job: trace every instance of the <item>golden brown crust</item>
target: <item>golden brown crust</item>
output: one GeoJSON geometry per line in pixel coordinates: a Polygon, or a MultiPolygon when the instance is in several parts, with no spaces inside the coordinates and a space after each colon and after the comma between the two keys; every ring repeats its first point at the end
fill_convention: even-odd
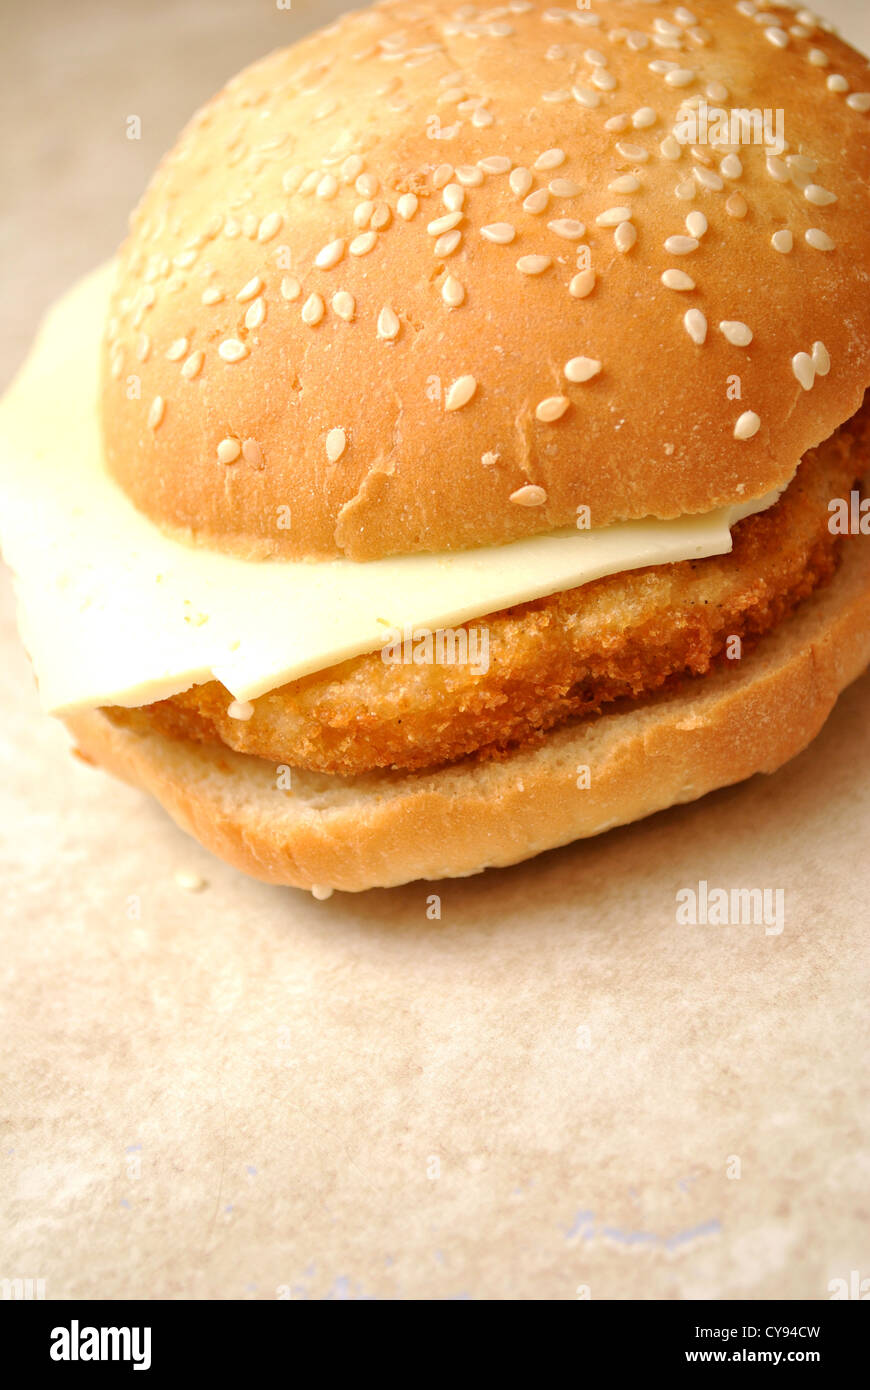
{"type": "Polygon", "coordinates": [[[609,0],[604,16],[591,12],[548,22],[545,1],[471,34],[452,0],[390,1],[267,58],[244,72],[194,118],[146,193],[123,251],[105,349],[103,415],[109,466],[136,504],[166,527],[250,554],[377,556],[505,542],[571,522],[579,505],[590,506],[595,527],[620,519],[700,512],[783,485],[801,457],[855,411],[870,380],[870,113],[854,103],[869,86],[865,58],[814,24],[794,34],[792,11],[769,6],[768,25],[783,21],[786,47],[767,41],[764,26],[718,0],[692,3],[700,23],[661,34],[654,9],[639,0],[609,0]],[[740,145],[741,173],[718,174],[722,151],[700,146],[669,160],[661,151],[682,100],[701,97],[713,81],[726,84],[725,106],[783,110],[789,150],[770,166],[759,145],[740,145]],[[450,254],[426,228],[447,213],[439,170],[448,166],[463,203],[460,245],[450,254]],[[530,212],[506,172],[483,172],[480,186],[460,183],[492,156],[528,169],[548,208],[530,212]],[[834,366],[805,392],[794,375],[792,358],[824,342],[834,366]],[[704,213],[710,228],[690,255],[664,249],[691,211],[704,213]],[[600,215],[628,206],[638,241],[622,254],[600,215]],[[598,283],[586,299],[570,294],[580,246],[588,246],[598,283]],[[578,356],[601,361],[601,374],[582,385],[566,380],[564,365],[578,356]],[[478,388],[465,408],[445,412],[446,389],[468,375],[478,388]],[[738,319],[754,330],[750,347],[733,346],[718,325],[738,319]],[[571,402],[561,419],[542,423],[536,407],[554,395],[571,402]],[[682,325],[689,308],[706,316],[707,340],[699,346],[682,325]],[[661,284],[666,268],[690,273],[697,288],[684,294],[661,284]],[[761,429],[747,442],[733,437],[741,413],[757,413],[761,429]],[[526,507],[509,499],[528,483],[544,490],[546,504],[526,507]],[[497,223],[514,227],[515,240],[498,245],[480,231],[497,223]],[[516,263],[530,254],[552,259],[541,274],[523,274],[516,263]],[[464,302],[450,309],[441,295],[450,276],[464,288],[464,302]],[[690,78],[680,87],[649,62],[673,62],[690,78]],[[246,445],[235,461],[219,463],[216,449],[227,440],[246,445]],[[567,218],[587,226],[580,243],[554,231],[567,218]],[[804,238],[813,227],[831,238],[832,250],[816,250],[804,238]],[[230,340],[241,343],[242,361],[225,361],[218,349],[230,340]],[[316,264],[319,252],[343,241],[336,265],[316,264]],[[794,250],[780,254],[770,237],[790,229],[794,250]],[[567,155],[557,168],[534,167],[553,148],[567,155]],[[420,206],[406,222],[398,198],[413,193],[420,206]],[[350,254],[353,239],[373,235],[368,254],[350,254]],[[611,185],[631,173],[639,180],[634,193],[611,185]],[[845,79],[849,92],[828,89],[831,74],[845,79]],[[628,130],[605,128],[621,114],[628,130]]]}
{"type": "Polygon", "coordinates": [[[614,711],[548,735],[538,748],[516,751],[505,762],[461,764],[432,774],[375,774],[355,780],[294,773],[292,791],[281,791],[273,768],[260,759],[165,737],[143,723],[135,728],[118,728],[99,711],[66,720],[83,754],[153,793],[181,826],[234,866],[267,882],[356,891],[426,878],[467,875],[488,867],[513,864],[547,849],[624,824],[760,772],[771,772],[806,746],[820,729],[839,693],[870,662],[870,547],[865,539],[848,543],[843,565],[832,583],[805,603],[740,664],[726,667],[676,693],[663,693],[638,707],[614,711]],[[590,769],[590,787],[578,788],[579,767],[590,769]]]}
{"type": "MultiPolygon", "coordinates": [[[[227,715],[233,696],[216,681],[149,707],[147,714],[158,730],[178,737],[222,742],[240,752],[322,772],[354,775],[381,767],[412,769],[435,767],[481,750],[491,756],[617,699],[652,693],[673,677],[704,675],[733,637],[749,644],[770,630],[835,571],[839,540],[828,529],[830,498],[845,495],[867,466],[865,439],[870,415],[868,407],[804,460],[796,478],[776,507],[743,521],[735,530],[731,555],[617,575],[467,624],[489,634],[489,667],[385,664],[377,652],[287,685],[253,702],[253,717],[244,723],[227,715]]],[[[132,716],[118,709],[110,717],[122,724],[132,716]]]]}

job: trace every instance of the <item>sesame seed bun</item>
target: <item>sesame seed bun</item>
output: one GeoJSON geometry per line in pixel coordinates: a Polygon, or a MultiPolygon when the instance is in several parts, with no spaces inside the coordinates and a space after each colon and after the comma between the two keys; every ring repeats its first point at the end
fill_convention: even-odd
{"type": "Polygon", "coordinates": [[[779,5],[693,0],[687,9],[613,0],[587,12],[519,0],[473,19],[452,0],[366,9],[244,71],[195,117],[156,173],[122,250],[104,350],[103,425],[109,467],[133,501],[163,527],[247,555],[369,558],[507,542],[572,523],[585,506],[595,528],[623,519],[695,513],[765,494],[789,481],[801,457],[855,413],[870,382],[870,74],[867,62],[812,15],[779,5]],[[786,145],[777,156],[757,143],[681,144],[673,132],[681,105],[703,99],[712,106],[782,111],[786,145]]]}
{"type": "Polygon", "coordinates": [[[158,732],[143,711],[131,724],[117,725],[101,710],[65,720],[83,756],[154,795],[181,827],[230,864],[261,880],[324,892],[334,888],[356,891],[418,879],[466,876],[490,867],[513,864],[548,849],[605,831],[761,772],[773,772],[815,738],[841,690],[860,674],[870,659],[870,548],[859,541],[847,543],[843,565],[831,585],[816,593],[749,657],[674,692],[550,733],[541,745],[520,749],[498,764],[463,763],[424,774],[384,773],[349,779],[294,771],[291,791],[278,790],[274,764],[224,748],[172,738],[158,732]]]}

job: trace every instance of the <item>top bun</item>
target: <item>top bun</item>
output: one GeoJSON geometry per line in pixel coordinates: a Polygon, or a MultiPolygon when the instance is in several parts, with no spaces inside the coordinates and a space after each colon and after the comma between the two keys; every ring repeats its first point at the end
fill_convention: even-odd
{"type": "Polygon", "coordinates": [[[104,353],[103,418],[108,466],[134,502],[158,523],[209,545],[255,556],[369,558],[503,543],[573,523],[581,506],[595,527],[646,516],[675,517],[762,495],[788,482],[801,457],[855,412],[870,381],[870,73],[867,62],[813,15],[781,4],[695,0],[687,8],[625,0],[597,0],[594,10],[520,0],[483,10],[446,0],[386,0],[248,68],[196,115],[153,178],[122,249],[104,353]],[[765,109],[782,149],[724,138],[721,110],[765,109]],[[708,104],[708,134],[679,118],[708,104]]]}

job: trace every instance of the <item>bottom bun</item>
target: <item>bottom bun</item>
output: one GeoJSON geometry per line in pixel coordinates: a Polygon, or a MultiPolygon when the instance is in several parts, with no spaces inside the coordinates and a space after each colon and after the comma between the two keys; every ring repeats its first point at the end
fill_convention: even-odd
{"type": "Polygon", "coordinates": [[[179,825],[225,861],[263,881],[308,889],[358,891],[424,879],[467,876],[491,867],[506,866],[580,838],[589,837],[762,772],[771,773],[807,746],[823,725],[839,694],[870,663],[870,545],[846,541],[842,565],[832,583],[809,599],[750,655],[675,690],[551,732],[537,745],[518,749],[498,763],[469,761],[424,773],[379,773],[349,778],[291,771],[292,789],[281,789],[289,770],[221,747],[173,739],[154,730],[145,711],[121,728],[100,711],[68,717],[66,722],[83,756],[154,795],[179,825]]]}

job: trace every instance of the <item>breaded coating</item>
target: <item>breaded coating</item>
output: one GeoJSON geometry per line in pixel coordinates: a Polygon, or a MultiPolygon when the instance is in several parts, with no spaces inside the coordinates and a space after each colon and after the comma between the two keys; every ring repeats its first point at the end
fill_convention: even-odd
{"type": "MultiPolygon", "coordinates": [[[[836,571],[840,539],[828,530],[830,499],[846,496],[864,471],[869,412],[865,409],[804,459],[793,482],[775,507],[738,523],[732,554],[623,573],[467,623],[489,629],[489,669],[485,674],[470,665],[386,665],[378,651],[288,684],[254,701],[253,717],[244,723],[226,715],[233,696],[215,681],[149,707],[149,716],[161,731],[187,739],[218,743],[277,763],[350,776],[380,768],[418,770],[446,764],[472,754],[495,757],[571,719],[595,713],[614,700],[640,698],[670,683],[701,676],[717,661],[734,657],[736,637],[745,649],[760,639],[836,571]]],[[[123,723],[126,711],[113,709],[112,717],[123,723]]]]}

